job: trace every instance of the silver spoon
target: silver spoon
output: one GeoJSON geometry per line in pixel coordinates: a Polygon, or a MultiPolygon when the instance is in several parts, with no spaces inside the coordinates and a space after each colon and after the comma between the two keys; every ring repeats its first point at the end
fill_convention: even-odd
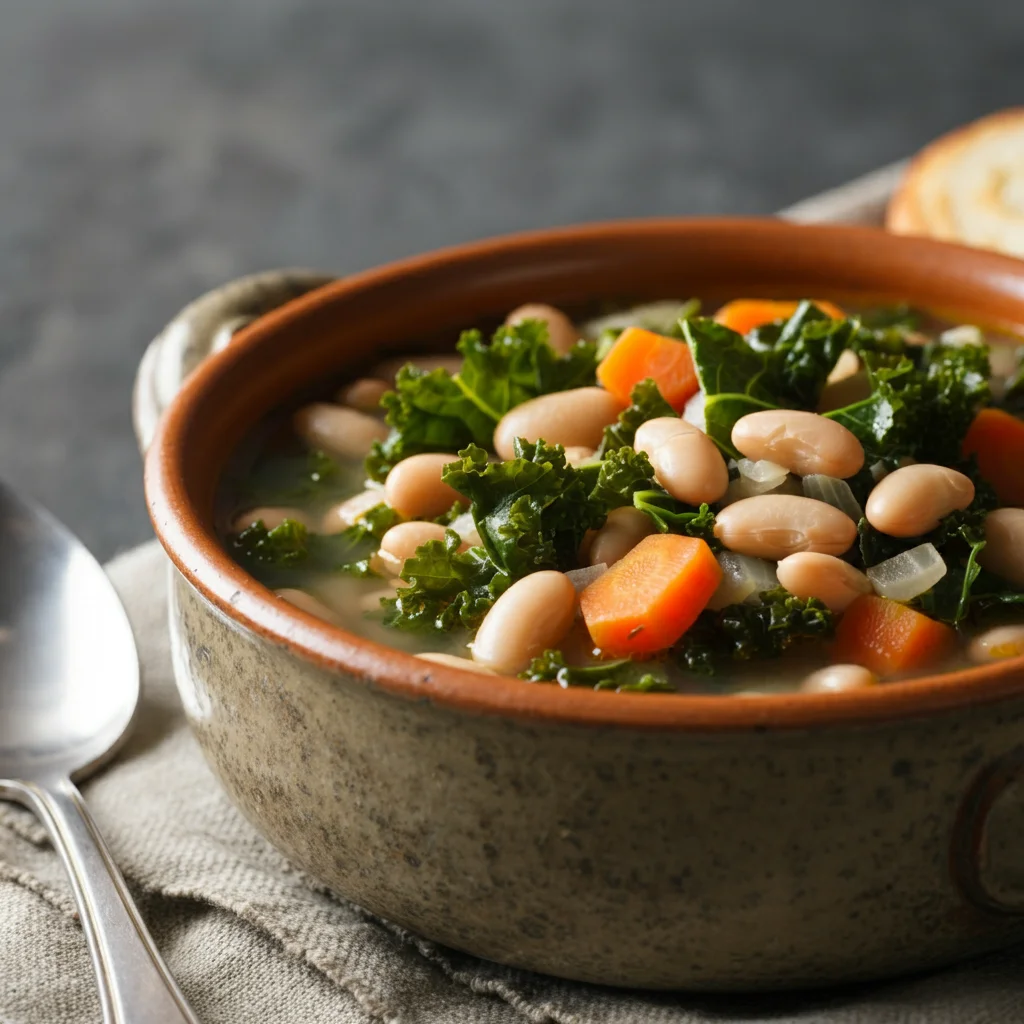
{"type": "Polygon", "coordinates": [[[100,566],[77,540],[49,514],[16,495],[0,481],[0,798],[18,801],[34,811],[47,830],[67,870],[96,971],[104,1020],[110,1024],[199,1024],[161,958],[72,778],[82,779],[112,757],[131,724],[139,696],[139,669],[133,634],[119,599],[100,566]]]}

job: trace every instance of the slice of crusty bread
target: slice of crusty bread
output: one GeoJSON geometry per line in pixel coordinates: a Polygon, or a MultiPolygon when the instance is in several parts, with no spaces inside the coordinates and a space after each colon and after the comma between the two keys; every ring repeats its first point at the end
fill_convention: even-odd
{"type": "Polygon", "coordinates": [[[1024,106],[993,114],[939,138],[915,156],[887,209],[886,227],[895,233],[924,235],[1024,257],[1024,106]]]}

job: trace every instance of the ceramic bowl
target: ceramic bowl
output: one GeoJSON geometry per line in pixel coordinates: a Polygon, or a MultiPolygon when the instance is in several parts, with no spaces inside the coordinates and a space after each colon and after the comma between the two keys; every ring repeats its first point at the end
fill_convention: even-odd
{"type": "Polygon", "coordinates": [[[228,457],[255,423],[297,391],[395,352],[451,345],[456,331],[531,300],[573,307],[600,298],[650,299],[686,295],[806,295],[910,302],[984,321],[1024,323],[1024,261],[857,228],[801,227],[774,221],[678,220],[579,227],[488,241],[397,263],[328,284],[275,309],[279,302],[323,283],[317,274],[264,275],[206,299],[172,328],[148,358],[165,368],[140,389],[137,419],[145,434],[186,368],[201,362],[165,412],[147,457],[146,486],[153,522],[173,564],[171,626],[175,675],[194,733],[227,791],[246,816],[295,863],[342,895],[424,936],[486,958],[569,978],[615,985],[716,990],[794,987],[877,977],[931,966],[1024,938],[1024,817],[1020,782],[1024,751],[1024,664],[1017,662],[843,694],[734,698],[569,691],[507,678],[490,679],[414,659],[325,624],[280,601],[230,560],[212,530],[215,489],[228,457]],[[250,324],[224,345],[239,317],[250,324]]]}

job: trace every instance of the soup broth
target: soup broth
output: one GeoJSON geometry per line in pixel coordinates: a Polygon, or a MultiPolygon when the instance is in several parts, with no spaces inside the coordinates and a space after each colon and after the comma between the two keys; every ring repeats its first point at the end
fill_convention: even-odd
{"type": "Polygon", "coordinates": [[[703,318],[696,300],[648,303],[577,322],[547,305],[514,310],[491,338],[467,330],[455,352],[385,361],[321,399],[271,417],[239,450],[221,486],[217,527],[232,557],[286,602],[369,639],[481,674],[517,675],[533,682],[633,692],[705,692],[737,695],[799,690],[830,692],[891,683],[922,674],[1024,654],[1024,348],[1014,336],[905,309],[843,309],[822,299],[787,302],[740,299],[703,318]]]}

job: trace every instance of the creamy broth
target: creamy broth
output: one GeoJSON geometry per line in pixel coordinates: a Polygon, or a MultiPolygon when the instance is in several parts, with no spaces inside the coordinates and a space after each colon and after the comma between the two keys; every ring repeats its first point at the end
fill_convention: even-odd
{"type": "Polygon", "coordinates": [[[322,399],[272,417],[241,447],[221,486],[218,528],[238,562],[282,598],[345,629],[408,652],[466,659],[463,667],[571,686],[748,695],[796,690],[836,692],[1024,654],[1024,511],[1024,387],[1018,338],[929,316],[885,309],[842,310],[828,303],[732,302],[708,319],[697,317],[697,303],[668,301],[617,311],[575,325],[561,312],[537,303],[514,311],[491,343],[479,335],[460,342],[461,354],[386,361],[322,399]]]}

